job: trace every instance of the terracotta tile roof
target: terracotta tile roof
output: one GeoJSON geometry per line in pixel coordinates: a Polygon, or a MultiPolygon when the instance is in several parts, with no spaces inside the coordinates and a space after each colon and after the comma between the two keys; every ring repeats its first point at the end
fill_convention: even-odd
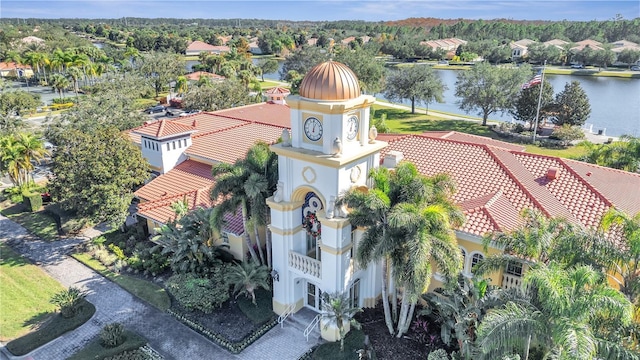
{"type": "Polygon", "coordinates": [[[189,44],[186,50],[187,51],[214,51],[227,52],[231,49],[227,46],[217,46],[211,45],[201,41],[193,41],[193,42],[189,44]]]}
{"type": "Polygon", "coordinates": [[[224,231],[240,236],[240,235],[244,234],[244,228],[242,220],[242,215],[241,211],[237,211],[236,214],[228,213],[224,215],[224,231]]]}
{"type": "Polygon", "coordinates": [[[284,127],[273,126],[257,123],[247,123],[239,126],[205,134],[196,134],[193,138],[193,144],[184,152],[189,156],[194,156],[216,162],[232,163],[245,156],[249,148],[258,141],[264,141],[268,143],[275,142],[281,135],[284,127]]]}
{"type": "Polygon", "coordinates": [[[189,80],[194,81],[198,81],[202,77],[208,77],[217,80],[222,80],[226,79],[225,77],[220,75],[208,72],[202,71],[198,71],[191,73],[184,76],[189,80]]]}
{"type": "Polygon", "coordinates": [[[157,139],[161,139],[177,135],[186,134],[198,131],[195,127],[170,120],[164,120],[164,119],[143,125],[133,130],[137,134],[157,139]]]}
{"type": "Polygon", "coordinates": [[[290,94],[291,92],[287,89],[280,87],[273,87],[265,92],[265,94],[290,94]]]}
{"type": "Polygon", "coordinates": [[[521,145],[496,140],[486,137],[453,131],[430,131],[428,132],[424,132],[423,135],[431,137],[442,138],[476,144],[492,146],[509,150],[518,151],[525,151],[525,147],[521,145]]]}
{"type": "Polygon", "coordinates": [[[31,69],[30,65],[23,64],[19,64],[15,62],[0,62],[0,70],[12,70],[17,68],[18,69],[31,69]]]}
{"type": "Polygon", "coordinates": [[[176,214],[171,207],[171,205],[179,201],[186,199],[188,204],[189,211],[193,210],[199,207],[204,208],[210,208],[214,203],[210,200],[209,193],[209,189],[198,189],[192,191],[176,194],[172,196],[164,198],[160,200],[150,201],[138,204],[137,210],[137,215],[165,224],[174,219],[176,214]]]}
{"type": "Polygon", "coordinates": [[[215,114],[219,116],[267,124],[283,127],[290,128],[290,108],[286,105],[267,103],[258,103],[234,108],[216,111],[215,114]]]}
{"type": "Polygon", "coordinates": [[[640,213],[640,174],[623,171],[599,166],[574,160],[562,159],[562,162],[584,181],[591,186],[615,207],[633,216],[640,213]]]}
{"type": "Polygon", "coordinates": [[[475,144],[427,134],[402,136],[387,134],[388,147],[382,151],[382,157],[391,150],[402,151],[406,160],[415,163],[420,172],[429,176],[445,172],[451,174],[459,187],[453,198],[461,207],[467,218],[466,223],[458,230],[481,236],[488,231],[497,230],[503,231],[513,229],[520,221],[520,213],[523,208],[536,208],[549,216],[565,218],[571,222],[587,227],[596,226],[605,212],[612,206],[633,215],[640,211],[640,175],[570,160],[515,151],[484,144],[475,144]],[[555,170],[555,178],[546,176],[550,169],[555,170]]]}
{"type": "Polygon", "coordinates": [[[192,160],[188,160],[181,163],[168,172],[159,176],[135,192],[134,195],[142,200],[152,201],[174,196],[178,194],[182,194],[201,189],[209,189],[214,183],[213,178],[211,175],[211,165],[198,162],[192,160]]]}
{"type": "Polygon", "coordinates": [[[243,125],[247,123],[247,121],[241,120],[218,116],[210,112],[203,112],[183,117],[174,118],[172,121],[177,123],[194,127],[198,130],[195,135],[200,135],[211,132],[234,127],[239,125],[243,125]]]}

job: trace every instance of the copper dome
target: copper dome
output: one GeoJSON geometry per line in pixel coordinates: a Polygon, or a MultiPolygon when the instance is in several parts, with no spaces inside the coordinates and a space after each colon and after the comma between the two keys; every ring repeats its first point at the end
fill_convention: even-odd
{"type": "Polygon", "coordinates": [[[311,99],[324,100],[345,100],[357,98],[361,95],[360,87],[357,78],[351,69],[342,63],[332,61],[328,61],[320,64],[311,69],[305,76],[300,85],[299,94],[303,97],[311,99]]]}

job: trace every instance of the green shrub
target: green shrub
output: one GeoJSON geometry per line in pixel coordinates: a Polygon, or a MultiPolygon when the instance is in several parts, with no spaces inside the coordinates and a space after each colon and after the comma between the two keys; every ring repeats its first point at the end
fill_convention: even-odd
{"type": "Polygon", "coordinates": [[[229,299],[229,286],[224,276],[212,278],[213,279],[204,278],[200,278],[193,274],[180,274],[170,277],[167,283],[167,289],[174,297],[179,304],[190,311],[198,310],[208,314],[212,312],[215,308],[220,307],[223,303],[229,299]]]}
{"type": "Polygon", "coordinates": [[[109,248],[114,255],[119,259],[122,260],[126,260],[127,258],[127,256],[125,255],[123,250],[118,246],[114,244],[109,244],[108,248],[109,248]]]}
{"type": "Polygon", "coordinates": [[[139,349],[146,345],[147,341],[136,333],[124,330],[123,336],[125,340],[118,346],[110,348],[106,348],[101,345],[101,340],[99,337],[91,342],[81,350],[70,357],[66,360],[84,360],[88,359],[121,360],[146,360],[150,358],[142,351],[139,349]]]}
{"type": "Polygon", "coordinates": [[[148,251],[148,256],[142,260],[145,273],[148,273],[154,276],[163,272],[169,267],[169,260],[168,256],[163,254],[159,251],[148,251]]]}
{"type": "Polygon", "coordinates": [[[61,230],[66,234],[77,234],[83,229],[87,227],[91,224],[90,220],[82,218],[70,218],[62,222],[61,226],[61,230]]]}
{"type": "Polygon", "coordinates": [[[566,124],[555,128],[549,138],[562,141],[564,143],[569,143],[570,141],[584,139],[585,135],[583,131],[580,127],[576,126],[571,126],[566,124]]]}
{"type": "Polygon", "coordinates": [[[124,342],[124,326],[120,323],[112,323],[104,326],[100,333],[101,345],[107,348],[112,348],[118,346],[124,342]]]}
{"type": "Polygon", "coordinates": [[[40,328],[24,336],[11,341],[6,344],[6,349],[16,356],[21,356],[26,354],[43,345],[80,326],[90,319],[95,312],[95,306],[84,299],[80,302],[76,316],[69,318],[65,318],[57,313],[50,321],[40,328]]]}
{"type": "Polygon", "coordinates": [[[42,198],[40,193],[35,192],[31,192],[26,190],[22,192],[23,202],[30,211],[35,212],[40,210],[43,204],[42,198]]]}
{"type": "Polygon", "coordinates": [[[449,357],[447,353],[444,349],[436,349],[438,350],[431,351],[429,354],[427,359],[430,360],[449,360],[449,357]]]}
{"type": "Polygon", "coordinates": [[[71,287],[68,289],[60,292],[54,295],[49,302],[59,307],[61,315],[65,318],[70,318],[76,315],[80,309],[86,294],[79,289],[75,287],[71,287]]]}
{"type": "Polygon", "coordinates": [[[98,249],[93,252],[93,256],[96,260],[100,261],[103,265],[107,266],[111,266],[117,259],[117,257],[106,250],[107,249],[101,248],[103,249],[98,249]]]}
{"type": "Polygon", "coordinates": [[[240,310],[255,324],[263,324],[270,320],[275,316],[272,309],[272,294],[270,291],[260,288],[255,291],[256,297],[256,305],[253,304],[250,298],[242,296],[237,299],[237,303],[240,310]]]}

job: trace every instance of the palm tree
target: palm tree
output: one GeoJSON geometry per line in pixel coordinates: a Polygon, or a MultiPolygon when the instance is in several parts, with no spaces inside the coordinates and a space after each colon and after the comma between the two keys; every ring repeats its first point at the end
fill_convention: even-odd
{"type": "MultiPolygon", "coordinates": [[[[237,160],[234,164],[219,164],[213,167],[212,173],[217,182],[211,192],[211,198],[215,200],[222,196],[224,200],[216,206],[212,214],[212,222],[216,228],[221,229],[224,215],[228,213],[235,213],[239,208],[242,212],[244,231],[244,239],[253,260],[262,264],[269,263],[265,259],[262,249],[259,233],[259,227],[267,224],[269,213],[265,200],[274,193],[277,185],[277,155],[270,151],[267,143],[259,142],[249,149],[245,158],[237,160]],[[255,252],[251,243],[250,230],[253,230],[260,257],[255,252]]],[[[267,244],[267,251],[270,251],[270,244],[267,244]]]]}
{"type": "Polygon", "coordinates": [[[441,325],[441,339],[448,347],[453,340],[457,341],[460,355],[467,359],[472,358],[476,336],[477,328],[488,310],[503,305],[510,299],[518,299],[523,296],[519,288],[504,290],[490,285],[486,279],[475,278],[468,278],[461,273],[457,279],[447,279],[442,287],[422,295],[427,305],[420,311],[421,315],[434,316],[441,325]]]}
{"type": "Polygon", "coordinates": [[[184,76],[178,76],[174,87],[174,91],[178,93],[180,95],[185,94],[188,89],[188,81],[186,77],[184,76]]]}
{"type": "Polygon", "coordinates": [[[65,89],[69,86],[69,80],[61,74],[56,73],[56,74],[51,75],[50,79],[52,87],[59,93],[60,97],[60,99],[63,99],[63,93],[65,89]]]}
{"type": "Polygon", "coordinates": [[[215,179],[215,184],[210,193],[211,199],[216,202],[219,199],[224,199],[216,205],[212,213],[211,220],[212,226],[217,229],[222,229],[224,222],[224,215],[228,213],[235,213],[239,210],[241,211],[244,231],[243,236],[252,260],[260,264],[260,259],[253,248],[249,232],[249,212],[250,200],[244,190],[244,186],[247,176],[241,164],[241,159],[234,164],[221,163],[214,166],[212,170],[212,174],[215,179]]]}
{"type": "Polygon", "coordinates": [[[23,164],[21,171],[22,171],[25,183],[28,181],[28,173],[34,169],[32,161],[42,161],[49,152],[44,147],[44,143],[33,134],[29,133],[19,133],[16,138],[16,143],[19,147],[20,155],[23,159],[21,163],[23,164]]]}
{"type": "Polygon", "coordinates": [[[83,73],[81,69],[77,67],[69,67],[67,70],[67,74],[69,78],[73,81],[74,90],[76,98],[77,100],[78,96],[79,87],[78,84],[78,80],[81,76],[82,78],[83,73]]]}
{"type": "Polygon", "coordinates": [[[605,331],[616,332],[621,324],[629,324],[632,320],[632,305],[623,294],[607,285],[601,273],[588,266],[583,265],[566,269],[554,263],[549,267],[543,266],[530,270],[525,277],[525,282],[534,290],[529,292],[530,300],[526,302],[509,302],[503,307],[489,311],[478,328],[477,347],[482,350],[475,358],[480,359],[495,359],[512,354],[514,350],[523,353],[523,359],[527,360],[532,342],[542,348],[545,353],[545,358],[582,360],[591,359],[638,359],[638,354],[623,347],[621,343],[608,340],[605,331]],[[603,329],[610,322],[615,326],[603,329]]]}
{"type": "Polygon", "coordinates": [[[210,225],[209,220],[211,213],[211,209],[197,208],[177,220],[172,221],[161,229],[157,241],[164,246],[162,252],[164,254],[171,254],[170,261],[170,265],[175,272],[182,273],[193,273],[205,275],[215,268],[219,258],[226,259],[232,257],[227,251],[227,245],[214,246],[214,232],[210,225]]]}
{"type": "Polygon", "coordinates": [[[124,56],[128,58],[129,63],[135,65],[135,60],[140,57],[140,53],[138,49],[134,47],[127,47],[124,52],[124,56]]]}
{"type": "Polygon", "coordinates": [[[321,318],[324,324],[324,329],[328,328],[331,325],[335,325],[338,329],[340,340],[340,352],[344,351],[344,340],[346,333],[346,325],[349,324],[358,330],[360,328],[360,324],[353,318],[357,313],[363,310],[357,307],[352,307],[349,300],[348,293],[344,292],[335,292],[333,293],[323,292],[321,296],[322,306],[321,318]]]}
{"type": "Polygon", "coordinates": [[[508,232],[500,232],[493,234],[489,234],[483,238],[483,244],[486,251],[490,245],[499,248],[504,248],[504,253],[492,255],[485,258],[473,269],[476,274],[486,274],[505,268],[509,262],[516,261],[534,267],[540,264],[547,264],[553,259],[557,259],[560,254],[555,252],[559,244],[565,242],[572,242],[575,234],[575,229],[563,219],[548,219],[539,211],[525,208],[522,213],[523,223],[515,230],[508,232]]]}
{"type": "Polygon", "coordinates": [[[234,285],[234,293],[236,293],[236,299],[239,295],[244,294],[248,297],[251,297],[253,305],[257,305],[256,301],[255,290],[261,288],[268,290],[270,289],[268,282],[270,275],[268,268],[263,265],[259,265],[253,262],[243,262],[232,267],[231,268],[228,275],[229,282],[234,285]]]}
{"type": "Polygon", "coordinates": [[[23,158],[20,153],[20,149],[13,136],[9,135],[8,136],[0,137],[0,174],[7,174],[15,186],[21,186],[21,171],[23,158]]]}
{"type": "Polygon", "coordinates": [[[604,247],[608,260],[602,264],[612,273],[610,277],[613,281],[617,282],[621,292],[627,296],[630,300],[636,304],[640,301],[640,212],[632,217],[612,207],[604,216],[601,222],[602,229],[606,231],[611,231],[622,236],[614,241],[605,238],[604,247]]]}
{"type": "MultiPolygon", "coordinates": [[[[357,255],[357,261],[364,265],[378,261],[382,261],[382,299],[386,324],[390,334],[400,336],[408,330],[418,297],[428,286],[432,272],[431,265],[432,260],[445,275],[453,275],[462,268],[462,260],[451,228],[462,223],[463,218],[461,213],[447,197],[455,189],[449,177],[443,174],[429,179],[420,175],[413,164],[406,162],[401,164],[393,171],[383,168],[372,169],[369,175],[374,185],[368,191],[354,190],[348,191],[337,203],[346,205],[350,208],[349,219],[353,227],[362,227],[366,229],[362,236],[357,255]],[[394,326],[388,299],[388,275],[390,265],[393,269],[393,277],[402,289],[402,304],[396,332],[394,326]]],[[[395,310],[395,296],[391,296],[395,310]]]]}

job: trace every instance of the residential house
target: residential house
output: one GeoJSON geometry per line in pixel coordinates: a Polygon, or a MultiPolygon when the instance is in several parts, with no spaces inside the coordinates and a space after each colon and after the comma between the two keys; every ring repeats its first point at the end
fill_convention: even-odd
{"type": "Polygon", "coordinates": [[[585,47],[589,47],[594,50],[601,50],[605,49],[602,46],[603,44],[597,41],[589,39],[585,39],[587,40],[580,41],[575,43],[575,46],[570,49],[575,52],[580,51],[582,51],[585,47]]]}
{"type": "Polygon", "coordinates": [[[567,45],[565,44],[569,44],[569,42],[559,39],[553,39],[542,43],[546,46],[554,46],[559,49],[562,50],[565,48],[563,47],[567,45]]]}
{"type": "Polygon", "coordinates": [[[44,44],[45,42],[45,40],[35,36],[28,36],[23,38],[22,37],[21,42],[24,44],[30,44],[34,43],[39,44],[44,44]]]}
{"type": "MultiPolygon", "coordinates": [[[[630,41],[624,40],[619,40],[612,43],[611,42],[612,47],[611,50],[618,56],[621,52],[625,50],[629,50],[640,51],[640,45],[636,43],[630,41]]],[[[619,62],[615,62],[614,65],[627,65],[619,62]]],[[[640,64],[640,59],[637,59],[636,64],[640,64]]]]}
{"type": "Polygon", "coordinates": [[[30,65],[15,63],[17,62],[0,62],[0,77],[16,77],[14,78],[23,77],[29,78],[35,75],[30,65]]]}
{"type": "Polygon", "coordinates": [[[515,60],[525,57],[528,51],[528,46],[533,43],[535,43],[535,41],[528,39],[523,39],[513,42],[512,41],[509,45],[512,50],[512,59],[515,60]]]}
{"type": "Polygon", "coordinates": [[[201,41],[192,41],[188,46],[185,52],[186,56],[196,56],[203,52],[218,55],[228,53],[231,49],[227,46],[217,46],[211,45],[201,41]]]}
{"type": "Polygon", "coordinates": [[[220,75],[204,71],[195,71],[197,72],[193,72],[186,75],[184,76],[188,79],[187,80],[196,82],[200,80],[201,77],[204,77],[209,78],[214,81],[222,81],[226,79],[225,77],[220,75]]]}
{"type": "MultiPolygon", "coordinates": [[[[364,229],[351,227],[345,209],[335,207],[335,199],[345,191],[355,188],[367,191],[369,170],[382,166],[392,168],[405,159],[414,163],[422,174],[429,176],[441,173],[449,173],[458,186],[453,198],[464,212],[467,221],[454,232],[464,259],[464,273],[470,276],[475,265],[488,255],[503,250],[491,247],[486,252],[482,245],[483,236],[494,231],[509,231],[518,226],[522,209],[535,209],[550,217],[562,217],[574,224],[586,227],[596,226],[605,212],[613,207],[633,215],[640,211],[640,175],[561,158],[526,153],[523,147],[483,137],[455,132],[428,132],[418,135],[378,134],[370,129],[370,108],[376,98],[362,94],[356,75],[344,64],[328,61],[317,66],[307,73],[300,86],[299,95],[288,96],[285,104],[269,102],[192,116],[159,124],[147,124],[131,132],[132,139],[141,145],[155,170],[162,174],[135,193],[141,200],[137,217],[147,219],[153,227],[172,217],[170,203],[185,198],[191,207],[215,205],[204,196],[213,184],[210,174],[211,165],[221,162],[232,162],[241,157],[256,140],[273,141],[279,137],[284,141],[270,146],[279,158],[279,176],[278,191],[266,201],[271,210],[271,223],[274,284],[273,309],[283,317],[304,307],[319,312],[321,292],[346,291],[353,306],[374,307],[380,298],[381,264],[357,264],[354,259],[364,229]],[[311,215],[314,219],[313,228],[302,226],[311,215]],[[150,155],[151,150],[164,152],[160,157],[150,155]]],[[[492,275],[492,283],[503,287],[520,286],[524,268],[515,262],[505,273],[492,275]]],[[[240,259],[247,252],[237,232],[243,231],[231,220],[226,240],[240,259]]],[[[322,328],[322,336],[330,341],[337,338],[336,328],[322,328]]],[[[442,279],[436,271],[430,289],[440,285],[442,279]]]]}
{"type": "Polygon", "coordinates": [[[259,47],[257,38],[255,39],[250,42],[249,43],[249,51],[254,55],[262,55],[263,53],[261,48],[259,47]]]}

